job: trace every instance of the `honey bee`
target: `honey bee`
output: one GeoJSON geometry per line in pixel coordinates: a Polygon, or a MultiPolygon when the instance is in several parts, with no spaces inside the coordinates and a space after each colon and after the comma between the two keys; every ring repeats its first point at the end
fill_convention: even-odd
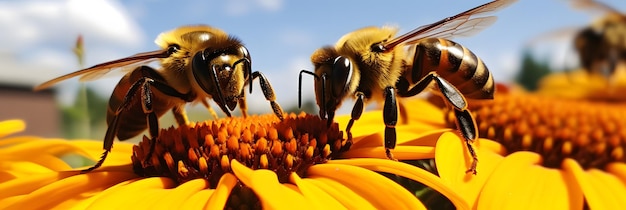
{"type": "Polygon", "coordinates": [[[579,56],[582,67],[587,71],[591,73],[598,73],[608,78],[614,73],[618,65],[626,61],[626,14],[623,13],[605,4],[591,0],[575,0],[571,2],[575,8],[579,8],[587,10],[598,10],[606,14],[605,15],[580,31],[575,35],[574,42],[574,46],[579,56]]]}
{"type": "Polygon", "coordinates": [[[155,41],[161,49],[154,51],[136,54],[128,57],[103,63],[56,78],[37,86],[34,90],[41,90],[67,79],[79,76],[81,81],[97,79],[115,69],[133,69],[119,81],[110,98],[107,113],[107,121],[108,127],[105,135],[103,147],[104,151],[99,161],[91,167],[82,171],[84,173],[97,169],[105,160],[112,147],[115,136],[122,141],[138,135],[147,128],[152,139],[151,148],[148,158],[153,152],[156,138],[159,134],[158,118],[171,109],[178,125],[183,127],[188,121],[184,107],[188,103],[202,103],[216,119],[217,115],[209,105],[207,100],[212,99],[228,117],[238,104],[243,116],[247,116],[247,110],[244,86],[249,85],[252,93],[252,81],[258,77],[264,96],[269,102],[276,116],[283,120],[283,109],[277,104],[273,90],[267,78],[259,71],[252,72],[250,54],[240,40],[219,29],[204,25],[184,26],[160,34],[155,41]],[[154,61],[160,61],[161,69],[155,69],[143,64],[154,61]]]}
{"type": "MultiPolygon", "coordinates": [[[[386,156],[390,159],[394,159],[390,150],[396,147],[396,133],[395,126],[398,120],[398,104],[395,97],[411,97],[423,91],[434,81],[439,91],[450,105],[454,107],[457,126],[465,140],[473,159],[472,165],[468,171],[476,174],[477,157],[470,143],[478,137],[475,122],[467,107],[466,97],[474,99],[493,99],[494,82],[491,74],[480,58],[466,48],[445,38],[461,35],[469,35],[479,31],[495,22],[496,16],[480,16],[504,8],[517,0],[496,0],[431,24],[419,27],[397,37],[397,29],[392,27],[366,27],[347,34],[340,38],[336,45],[324,47],[315,51],[311,57],[315,72],[303,70],[299,74],[300,90],[303,74],[312,75],[315,79],[314,85],[317,105],[320,107],[319,116],[330,124],[333,120],[336,110],[347,97],[355,97],[355,102],[346,130],[348,137],[346,145],[351,145],[352,136],[350,131],[355,121],[359,119],[364,109],[364,104],[371,100],[383,103],[383,120],[385,124],[384,145],[386,149],[386,156]]],[[[298,97],[301,101],[301,90],[298,97]]]]}

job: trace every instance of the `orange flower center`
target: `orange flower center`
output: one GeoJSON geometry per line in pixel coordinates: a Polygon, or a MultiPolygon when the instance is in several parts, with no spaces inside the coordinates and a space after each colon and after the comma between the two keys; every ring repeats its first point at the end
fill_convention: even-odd
{"type": "Polygon", "coordinates": [[[231,172],[230,160],[235,159],[253,169],[269,169],[277,173],[280,183],[288,183],[289,175],[294,172],[301,176],[305,175],[307,168],[315,164],[324,163],[341,150],[344,143],[343,135],[335,122],[328,128],[325,121],[316,116],[303,113],[299,115],[291,114],[282,121],[273,115],[250,116],[246,118],[226,118],[162,130],[156,139],[154,152],[152,156],[146,159],[150,149],[151,140],[145,136],[142,142],[135,146],[132,160],[135,172],[142,176],[168,176],[180,183],[197,178],[203,178],[209,181],[213,189],[223,174],[231,172]]]}
{"type": "MultiPolygon", "coordinates": [[[[617,161],[626,162],[623,149],[626,145],[626,116],[626,104],[614,103],[558,99],[527,94],[497,94],[494,101],[484,102],[475,102],[469,107],[477,122],[480,137],[491,139],[500,142],[511,153],[517,151],[533,151],[543,156],[545,167],[559,168],[564,158],[572,158],[578,161],[584,169],[593,168],[603,168],[608,163],[617,161]]],[[[448,122],[452,122],[453,115],[448,114],[448,122]]]]}

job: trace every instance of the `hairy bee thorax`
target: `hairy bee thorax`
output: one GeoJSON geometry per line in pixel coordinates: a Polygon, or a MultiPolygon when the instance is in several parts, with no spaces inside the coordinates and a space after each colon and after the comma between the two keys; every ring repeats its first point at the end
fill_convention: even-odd
{"type": "Polygon", "coordinates": [[[339,54],[350,58],[351,59],[361,61],[373,67],[384,66],[388,66],[388,65],[393,57],[391,53],[376,52],[372,51],[372,45],[382,43],[392,38],[397,33],[397,28],[387,27],[366,27],[344,35],[344,36],[339,39],[335,46],[339,54]]]}
{"type": "Polygon", "coordinates": [[[406,54],[402,44],[388,51],[379,52],[372,49],[373,45],[384,43],[393,38],[398,30],[397,27],[385,26],[383,27],[366,27],[347,34],[340,38],[336,45],[338,53],[351,59],[353,64],[360,74],[360,84],[368,87],[358,87],[358,89],[370,89],[381,90],[387,87],[395,85],[396,80],[400,75],[403,64],[403,59],[406,54]]]}

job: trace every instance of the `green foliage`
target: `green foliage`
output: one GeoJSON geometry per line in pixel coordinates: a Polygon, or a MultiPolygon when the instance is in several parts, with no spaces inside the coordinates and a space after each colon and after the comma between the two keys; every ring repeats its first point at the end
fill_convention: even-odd
{"type": "Polygon", "coordinates": [[[100,96],[90,87],[84,87],[84,94],[81,94],[82,91],[78,91],[77,99],[73,105],[64,107],[61,108],[62,116],[62,127],[65,138],[100,138],[104,135],[97,133],[99,132],[94,133],[89,131],[99,131],[92,128],[101,128],[105,125],[106,111],[108,103],[107,99],[100,96]]]}
{"type": "Polygon", "coordinates": [[[296,105],[289,107],[285,107],[284,112],[289,113],[298,113],[303,112],[311,114],[316,114],[318,113],[318,109],[317,104],[313,101],[309,100],[303,102],[301,108],[297,108],[299,107],[296,105]]]}
{"type": "Polygon", "coordinates": [[[549,66],[546,60],[539,61],[535,59],[533,55],[532,55],[528,50],[524,52],[521,66],[518,74],[515,79],[517,83],[521,85],[528,90],[536,90],[538,87],[538,83],[542,77],[548,74],[552,71],[549,66]]]}

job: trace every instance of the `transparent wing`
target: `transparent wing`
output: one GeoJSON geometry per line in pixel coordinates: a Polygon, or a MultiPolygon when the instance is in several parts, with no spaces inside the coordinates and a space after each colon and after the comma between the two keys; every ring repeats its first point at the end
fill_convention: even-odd
{"type": "Polygon", "coordinates": [[[429,37],[447,38],[472,35],[481,31],[495,22],[497,18],[494,16],[483,16],[491,13],[506,7],[517,1],[518,0],[495,0],[458,14],[441,20],[431,24],[419,27],[409,32],[395,38],[384,45],[384,49],[390,49],[401,43],[407,43],[411,44],[417,42],[421,39],[429,37]]]}
{"type": "Polygon", "coordinates": [[[592,0],[572,0],[571,3],[572,7],[576,9],[591,11],[597,11],[605,13],[615,14],[624,15],[619,11],[612,7],[606,4],[592,0]]]}
{"type": "Polygon", "coordinates": [[[136,54],[132,56],[103,63],[58,77],[43,83],[35,87],[34,90],[36,91],[48,88],[54,85],[59,82],[75,77],[80,76],[79,81],[88,81],[98,79],[114,70],[123,70],[129,68],[123,68],[130,66],[143,64],[151,62],[159,58],[164,58],[169,56],[166,50],[158,50],[154,51],[136,54]]]}

